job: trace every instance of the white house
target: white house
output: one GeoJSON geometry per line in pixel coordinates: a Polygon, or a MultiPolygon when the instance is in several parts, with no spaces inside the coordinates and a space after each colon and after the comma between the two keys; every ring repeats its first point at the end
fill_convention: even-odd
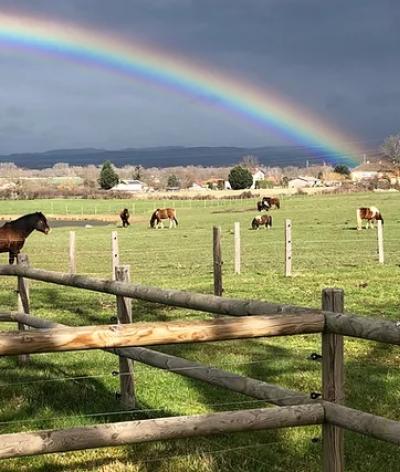
{"type": "Polygon", "coordinates": [[[261,181],[263,181],[265,178],[265,173],[260,170],[258,168],[254,174],[252,174],[253,182],[252,186],[250,188],[255,190],[256,182],[261,181]]]}
{"type": "Polygon", "coordinates": [[[293,179],[288,182],[288,187],[291,188],[298,188],[313,187],[320,186],[321,184],[321,180],[317,178],[309,176],[300,176],[294,179],[293,179]]]}
{"type": "Polygon", "coordinates": [[[385,176],[394,177],[396,176],[394,166],[389,161],[385,160],[378,160],[380,161],[371,162],[367,161],[356,167],[351,171],[351,179],[354,181],[358,181],[368,179],[380,178],[385,176]]]}
{"type": "Polygon", "coordinates": [[[132,192],[142,192],[147,190],[148,186],[144,183],[138,180],[120,180],[118,184],[110,189],[113,191],[132,192]]]}

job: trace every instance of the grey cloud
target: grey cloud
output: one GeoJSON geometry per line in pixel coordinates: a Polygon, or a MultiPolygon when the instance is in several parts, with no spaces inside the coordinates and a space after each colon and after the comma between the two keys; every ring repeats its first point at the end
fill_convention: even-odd
{"type": "MultiPolygon", "coordinates": [[[[277,92],[336,125],[356,134],[363,140],[382,138],[400,123],[400,97],[397,91],[400,64],[397,59],[400,40],[400,3],[393,0],[334,0],[330,2],[314,0],[127,0],[18,0],[18,12],[76,23],[129,39],[134,38],[221,70],[229,76],[277,92]]],[[[227,144],[260,145],[281,142],[273,132],[263,131],[233,117],[205,108],[196,97],[183,97],[140,81],[130,81],[105,72],[30,54],[15,53],[4,47],[0,49],[0,98],[3,110],[9,109],[7,118],[0,112],[0,128],[4,129],[13,113],[35,124],[34,131],[26,130],[25,138],[18,140],[18,129],[8,129],[10,140],[0,142],[0,153],[16,150],[21,143],[42,148],[67,146],[71,143],[94,146],[114,146],[178,144],[227,144]]],[[[0,0],[0,11],[16,11],[16,0],[0,0]]]]}

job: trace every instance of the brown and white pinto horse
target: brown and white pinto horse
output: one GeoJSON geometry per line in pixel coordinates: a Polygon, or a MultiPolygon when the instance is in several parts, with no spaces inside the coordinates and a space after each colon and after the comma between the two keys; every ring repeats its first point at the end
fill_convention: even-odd
{"type": "Polygon", "coordinates": [[[261,216],[256,216],[252,221],[252,230],[256,230],[260,228],[260,226],[265,226],[267,230],[272,228],[272,217],[269,215],[263,215],[261,216]]]}
{"type": "Polygon", "coordinates": [[[0,229],[0,252],[9,252],[9,263],[13,264],[14,260],[20,252],[24,244],[27,237],[35,230],[47,234],[51,231],[46,218],[41,212],[37,212],[23,216],[15,220],[5,223],[0,229]]]}
{"type": "Polygon", "coordinates": [[[366,226],[367,230],[369,225],[373,228],[374,226],[374,222],[380,220],[384,224],[383,218],[378,208],[374,207],[363,207],[357,209],[357,229],[360,230],[362,229],[362,220],[367,220],[366,226]]]}
{"type": "Polygon", "coordinates": [[[171,228],[178,225],[178,221],[176,217],[176,210],[173,208],[166,208],[164,209],[156,209],[153,213],[150,220],[150,227],[154,228],[158,228],[159,226],[163,227],[163,223],[162,220],[169,219],[169,228],[171,228]]]}
{"type": "Polygon", "coordinates": [[[280,209],[280,202],[279,198],[275,197],[263,197],[262,201],[264,205],[268,206],[271,209],[273,205],[276,209],[280,209]]]}

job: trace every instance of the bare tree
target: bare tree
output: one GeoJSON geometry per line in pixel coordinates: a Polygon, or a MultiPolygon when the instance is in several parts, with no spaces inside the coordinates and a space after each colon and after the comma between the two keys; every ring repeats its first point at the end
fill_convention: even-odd
{"type": "Polygon", "coordinates": [[[384,155],[391,159],[393,161],[397,164],[400,164],[400,134],[396,134],[398,135],[392,135],[386,138],[380,148],[384,155]]]}
{"type": "Polygon", "coordinates": [[[260,166],[259,160],[256,156],[252,155],[246,155],[242,157],[239,163],[239,165],[248,169],[252,169],[256,168],[260,166]]]}

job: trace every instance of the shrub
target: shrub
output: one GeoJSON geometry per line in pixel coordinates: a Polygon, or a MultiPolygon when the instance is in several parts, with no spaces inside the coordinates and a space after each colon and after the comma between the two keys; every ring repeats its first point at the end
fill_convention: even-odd
{"type": "Polygon", "coordinates": [[[106,160],[103,164],[98,181],[101,188],[105,190],[108,190],[118,184],[119,178],[118,174],[115,172],[111,162],[106,160]]]}
{"type": "Polygon", "coordinates": [[[253,179],[252,175],[249,170],[241,166],[237,166],[232,168],[229,174],[228,179],[230,183],[232,189],[236,190],[250,188],[253,183],[253,179]]]}

